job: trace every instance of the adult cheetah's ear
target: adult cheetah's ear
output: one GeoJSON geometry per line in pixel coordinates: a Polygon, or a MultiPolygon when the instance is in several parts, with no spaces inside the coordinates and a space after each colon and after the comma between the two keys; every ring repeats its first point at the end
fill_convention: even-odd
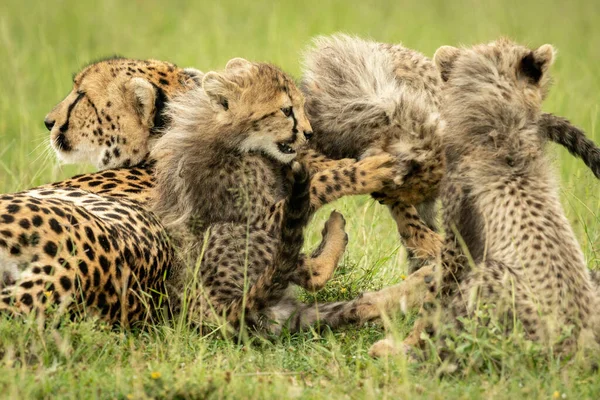
{"type": "Polygon", "coordinates": [[[212,103],[218,105],[226,110],[229,110],[229,103],[231,99],[236,97],[240,90],[239,86],[233,82],[227,79],[219,73],[211,71],[205,74],[202,83],[202,88],[209,97],[212,103]]]}
{"type": "Polygon", "coordinates": [[[460,53],[460,49],[452,46],[441,46],[435,53],[433,59],[436,66],[440,74],[443,81],[446,82],[448,79],[454,63],[458,57],[460,53]]]}
{"type": "Polygon", "coordinates": [[[125,94],[129,103],[132,104],[139,116],[142,122],[150,126],[155,104],[156,96],[156,88],[147,80],[140,77],[134,77],[125,84],[125,94]]]}
{"type": "Polygon", "coordinates": [[[521,59],[519,66],[519,74],[530,81],[530,82],[535,84],[539,83],[542,77],[553,63],[555,55],[555,51],[552,45],[546,44],[533,51],[532,51],[521,59]]]}
{"type": "Polygon", "coordinates": [[[186,68],[182,70],[186,81],[181,83],[192,83],[196,85],[201,86],[202,85],[202,81],[204,74],[203,72],[197,69],[193,68],[186,68]]]}
{"type": "Polygon", "coordinates": [[[253,65],[251,62],[245,59],[241,58],[233,58],[227,62],[225,69],[227,70],[234,69],[251,69],[253,65]]]}

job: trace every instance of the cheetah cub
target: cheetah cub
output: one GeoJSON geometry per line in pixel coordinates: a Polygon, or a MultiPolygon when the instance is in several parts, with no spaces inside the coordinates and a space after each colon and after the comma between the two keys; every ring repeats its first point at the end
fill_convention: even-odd
{"type": "MultiPolygon", "coordinates": [[[[440,76],[431,60],[419,52],[397,45],[379,43],[345,35],[338,34],[330,37],[318,37],[305,55],[302,88],[307,99],[307,113],[316,133],[309,147],[322,154],[320,162],[325,165],[334,162],[329,159],[361,158],[371,154],[388,154],[413,159],[412,169],[404,172],[403,183],[397,190],[382,190],[372,195],[388,206],[396,222],[401,239],[409,254],[409,270],[413,271],[425,261],[433,259],[439,252],[442,242],[436,231],[435,199],[444,170],[444,159],[441,139],[444,129],[444,123],[439,111],[444,75],[440,76]]],[[[551,140],[565,147],[574,155],[580,157],[596,176],[600,179],[600,149],[580,130],[562,118],[544,112],[539,119],[540,130],[551,140]]]]}
{"type": "MultiPolygon", "coordinates": [[[[445,82],[443,116],[448,125],[444,141],[447,163],[446,177],[441,190],[446,238],[442,254],[442,264],[439,288],[441,310],[452,319],[442,318],[441,322],[452,322],[459,327],[456,317],[469,316],[477,305],[484,303],[494,305],[498,315],[513,315],[520,320],[530,338],[554,346],[557,351],[566,352],[595,345],[600,336],[597,309],[600,304],[582,252],[560,203],[557,184],[544,151],[548,138],[541,120],[541,105],[549,87],[548,70],[554,59],[554,48],[545,44],[534,51],[505,39],[500,40],[466,49],[443,46],[435,53],[434,60],[445,82]]],[[[388,340],[375,344],[370,353],[377,355],[395,350],[388,340]]],[[[431,323],[440,321],[429,314],[431,323]]]]}
{"type": "Polygon", "coordinates": [[[234,59],[229,62],[224,71],[206,73],[201,86],[177,98],[167,107],[172,126],[154,147],[157,183],[154,209],[182,250],[180,264],[174,273],[177,277],[170,282],[169,294],[172,299],[194,285],[188,311],[191,320],[200,324],[217,321],[222,316],[234,330],[245,326],[260,332],[278,332],[284,324],[295,330],[318,321],[334,326],[345,323],[357,323],[378,317],[381,311],[398,307],[402,298],[414,305],[418,300],[402,289],[364,295],[355,301],[310,305],[299,304],[289,293],[288,288],[291,282],[309,288],[322,285],[328,278],[321,275],[321,266],[336,264],[345,250],[346,237],[342,215],[334,211],[325,227],[323,242],[310,258],[300,254],[304,229],[313,210],[311,180],[306,167],[294,161],[298,151],[313,132],[304,111],[304,98],[290,77],[272,65],[234,59]]]}
{"type": "Polygon", "coordinates": [[[444,168],[444,159],[441,144],[443,125],[439,112],[441,80],[432,61],[420,53],[397,45],[388,45],[339,34],[334,36],[315,38],[314,46],[305,53],[302,88],[307,100],[307,113],[316,132],[310,146],[330,158],[337,159],[346,157],[359,159],[374,154],[390,154],[405,160],[411,159],[411,168],[400,187],[376,194],[376,198],[388,206],[396,222],[401,239],[411,257],[411,271],[416,269],[420,260],[434,258],[441,246],[441,239],[436,232],[435,200],[444,168]]]}

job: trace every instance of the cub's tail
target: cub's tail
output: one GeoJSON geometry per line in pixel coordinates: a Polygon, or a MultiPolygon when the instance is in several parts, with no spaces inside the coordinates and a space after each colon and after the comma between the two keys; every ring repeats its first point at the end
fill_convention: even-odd
{"type": "Polygon", "coordinates": [[[548,113],[543,113],[540,122],[542,130],[550,140],[563,146],[573,155],[582,159],[598,179],[600,179],[600,149],[593,141],[586,137],[584,132],[571,124],[568,120],[548,113]]]}

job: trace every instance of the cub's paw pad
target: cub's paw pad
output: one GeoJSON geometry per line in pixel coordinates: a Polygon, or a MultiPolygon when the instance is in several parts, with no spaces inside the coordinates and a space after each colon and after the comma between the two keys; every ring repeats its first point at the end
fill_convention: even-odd
{"type": "Polygon", "coordinates": [[[309,173],[308,169],[304,164],[297,161],[293,161],[291,165],[293,179],[295,184],[296,183],[303,183],[307,181],[309,177],[309,173]]]}

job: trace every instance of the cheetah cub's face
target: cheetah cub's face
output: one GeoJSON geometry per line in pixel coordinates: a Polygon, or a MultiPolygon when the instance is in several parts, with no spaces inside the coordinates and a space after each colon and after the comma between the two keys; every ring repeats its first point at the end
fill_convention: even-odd
{"type": "Polygon", "coordinates": [[[217,112],[216,117],[220,124],[235,134],[236,147],[242,152],[259,152],[285,164],[290,163],[295,158],[297,150],[304,142],[312,136],[312,130],[304,110],[304,97],[290,77],[272,65],[260,63],[253,63],[243,59],[237,58],[229,61],[224,72],[208,72],[203,79],[203,88],[217,112]]]}

